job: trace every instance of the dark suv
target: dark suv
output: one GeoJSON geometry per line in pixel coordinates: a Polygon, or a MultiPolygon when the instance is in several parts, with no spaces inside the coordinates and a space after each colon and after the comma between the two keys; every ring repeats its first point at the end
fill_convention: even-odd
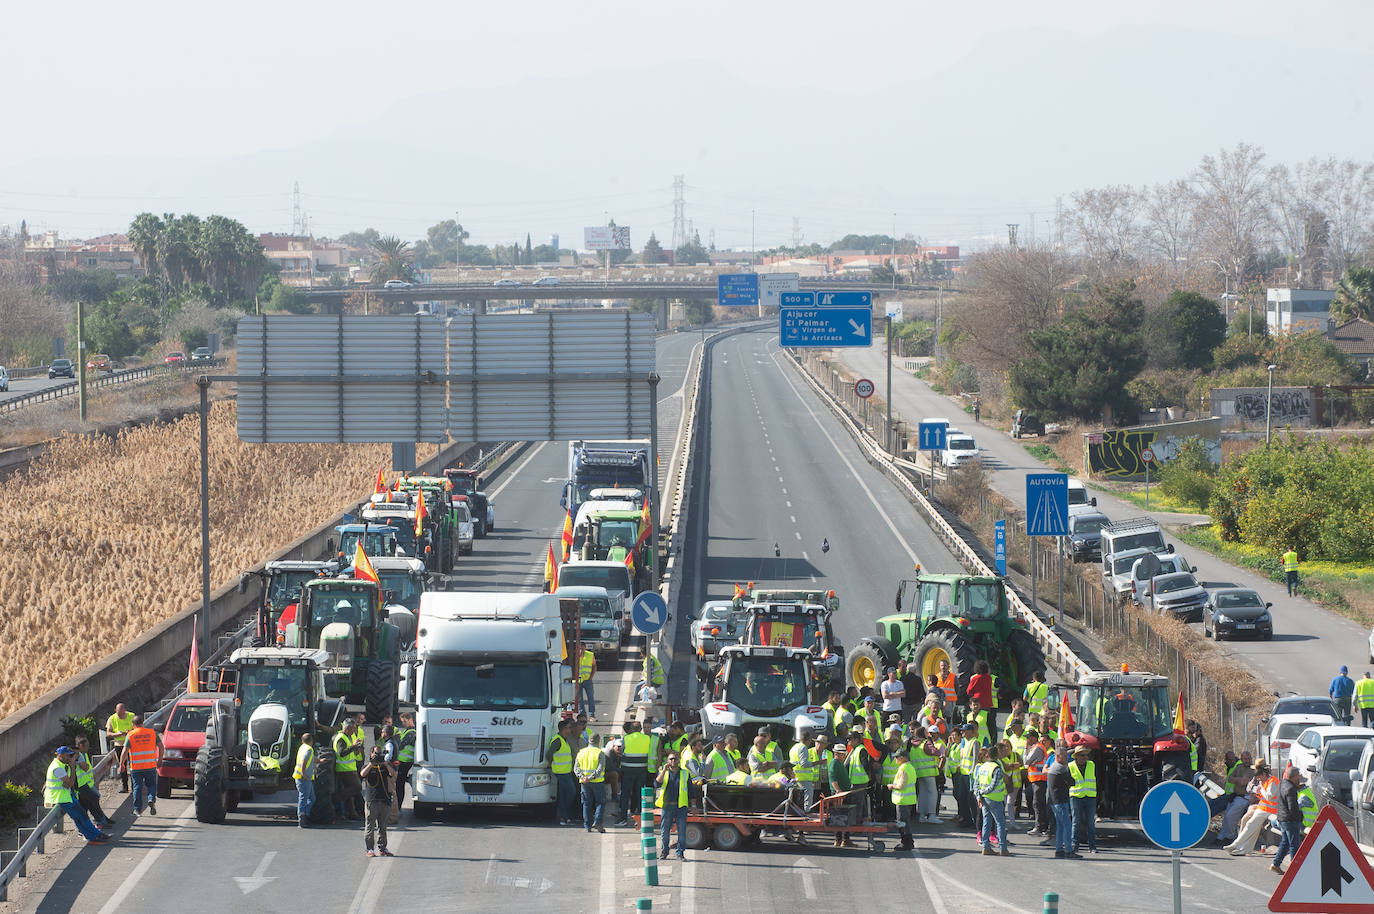
{"type": "Polygon", "coordinates": [[[62,377],[75,379],[75,367],[73,361],[65,358],[53,359],[49,366],[48,375],[49,379],[53,379],[62,377]]]}
{"type": "Polygon", "coordinates": [[[1030,434],[1039,436],[1045,434],[1045,426],[1041,420],[1024,409],[1019,409],[1014,413],[1011,432],[1013,438],[1020,438],[1030,434]]]}

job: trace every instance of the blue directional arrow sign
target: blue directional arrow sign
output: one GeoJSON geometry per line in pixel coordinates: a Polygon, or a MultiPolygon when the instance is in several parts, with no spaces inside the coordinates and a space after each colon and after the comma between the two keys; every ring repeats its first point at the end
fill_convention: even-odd
{"type": "Polygon", "coordinates": [[[651,635],[660,631],[666,622],[668,613],[666,601],[661,595],[653,591],[647,591],[634,598],[631,609],[631,621],[636,630],[645,635],[651,635]]]}
{"type": "Polygon", "coordinates": [[[753,272],[744,274],[718,274],[718,304],[725,307],[757,306],[759,302],[759,276],[753,272]]]}
{"type": "Polygon", "coordinates": [[[1148,792],[1141,803],[1139,819],[1147,838],[1161,848],[1176,851],[1191,847],[1199,842],[1206,833],[1211,815],[1205,798],[1199,790],[1185,781],[1170,780],[1161,782],[1148,792]]]}
{"type": "Polygon", "coordinates": [[[1067,536],[1068,503],[1067,474],[1041,473],[1026,475],[1027,493],[1026,504],[1027,534],[1031,536],[1067,536]]]}
{"type": "Polygon", "coordinates": [[[781,293],[779,297],[779,321],[780,345],[784,347],[803,348],[867,347],[872,345],[872,313],[870,307],[818,307],[813,304],[815,293],[781,293]]]}
{"type": "Polygon", "coordinates": [[[946,446],[946,440],[948,424],[943,422],[920,422],[918,426],[918,449],[922,451],[942,451],[946,446]]]}

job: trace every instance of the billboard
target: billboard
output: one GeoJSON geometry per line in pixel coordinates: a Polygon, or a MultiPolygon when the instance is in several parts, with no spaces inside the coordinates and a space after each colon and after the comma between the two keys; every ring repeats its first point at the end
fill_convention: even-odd
{"type": "Polygon", "coordinates": [[[630,231],[629,226],[584,227],[584,242],[586,250],[595,251],[631,250],[630,231]]]}

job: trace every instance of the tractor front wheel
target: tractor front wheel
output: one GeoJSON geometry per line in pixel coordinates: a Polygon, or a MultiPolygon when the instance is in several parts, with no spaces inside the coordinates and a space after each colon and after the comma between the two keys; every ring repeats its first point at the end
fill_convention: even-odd
{"type": "Polygon", "coordinates": [[[1046,671],[1046,662],[1042,648],[1032,635],[1025,631],[1018,630],[1011,633],[1007,645],[1013,666],[1011,677],[1003,677],[1005,706],[1009,706],[1014,699],[1022,697],[1026,685],[1030,682],[1037,671],[1042,672],[1046,671]],[[1006,682],[1007,678],[1011,678],[1011,682],[1006,682]]]}
{"type": "Polygon", "coordinates": [[[956,691],[962,696],[966,694],[967,684],[978,656],[973,644],[965,637],[947,628],[937,628],[929,631],[916,647],[914,658],[923,679],[930,674],[938,675],[941,660],[948,662],[950,670],[956,675],[956,691]]]}
{"type": "Polygon", "coordinates": [[[864,640],[854,648],[847,658],[848,679],[851,684],[860,689],[868,688],[875,689],[882,677],[882,670],[886,667],[892,665],[896,662],[882,646],[870,640],[864,640]]]}
{"type": "Polygon", "coordinates": [[[197,820],[203,823],[212,824],[222,823],[226,816],[225,765],[225,750],[214,737],[207,737],[197,756],[193,789],[193,799],[197,820]]]}

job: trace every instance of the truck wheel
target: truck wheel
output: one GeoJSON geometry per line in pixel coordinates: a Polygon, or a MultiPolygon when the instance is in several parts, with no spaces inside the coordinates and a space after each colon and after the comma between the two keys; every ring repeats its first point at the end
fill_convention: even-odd
{"type": "Polygon", "coordinates": [[[870,640],[865,639],[856,646],[847,658],[847,676],[850,683],[861,689],[866,687],[875,688],[882,677],[882,669],[893,664],[894,660],[882,646],[870,640]]]}
{"type": "Polygon", "coordinates": [[[923,679],[930,674],[938,674],[940,660],[947,661],[956,678],[956,689],[960,698],[966,695],[967,684],[978,656],[972,644],[967,638],[948,629],[941,627],[929,631],[916,647],[914,658],[923,679]]]}
{"type": "Polygon", "coordinates": [[[216,739],[209,736],[197,754],[193,794],[193,799],[197,820],[203,823],[212,824],[222,823],[226,817],[225,772],[225,750],[216,739]]]}
{"type": "Polygon", "coordinates": [[[744,844],[744,838],[740,831],[732,824],[719,824],[712,831],[712,845],[716,850],[731,851],[737,850],[744,844]]]}
{"type": "Polygon", "coordinates": [[[705,848],[708,842],[708,833],[707,826],[699,822],[688,821],[685,830],[685,843],[687,848],[697,850],[705,848]]]}
{"type": "Polygon", "coordinates": [[[391,660],[375,660],[369,665],[365,712],[366,720],[371,723],[380,724],[385,716],[393,713],[396,700],[397,685],[395,666],[391,660]]]}
{"type": "Polygon", "coordinates": [[[335,775],[334,768],[335,754],[330,748],[316,751],[315,800],[307,819],[310,823],[316,825],[331,825],[334,820],[333,796],[335,785],[335,775]]]}
{"type": "Polygon", "coordinates": [[[1011,701],[1022,696],[1025,687],[1037,671],[1045,672],[1046,666],[1043,650],[1039,644],[1028,632],[1018,630],[1011,633],[1008,640],[1008,650],[1013,666],[1011,679],[1014,686],[1014,691],[1006,701],[1006,705],[1010,706],[1011,701]]]}

